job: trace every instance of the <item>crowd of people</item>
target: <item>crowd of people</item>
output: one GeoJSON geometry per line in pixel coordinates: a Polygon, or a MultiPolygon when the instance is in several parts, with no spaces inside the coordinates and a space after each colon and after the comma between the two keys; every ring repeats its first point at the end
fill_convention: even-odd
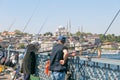
{"type": "Polygon", "coordinates": [[[19,59],[18,61],[19,57],[19,54],[15,52],[10,53],[8,54],[7,52],[3,51],[4,52],[0,53],[0,64],[3,65],[11,67],[16,67],[14,66],[18,63],[19,59]]]}
{"type": "MultiPolygon", "coordinates": [[[[57,41],[57,44],[54,45],[50,54],[49,53],[49,58],[46,62],[45,69],[45,74],[51,77],[52,80],[66,80],[65,77],[68,70],[68,66],[67,61],[68,63],[68,57],[69,57],[73,56],[72,57],[77,55],[76,52],[72,52],[72,54],[69,54],[68,49],[65,45],[66,41],[66,37],[64,36],[59,36],[56,41],[57,41]]],[[[19,67],[19,71],[24,74],[23,80],[30,80],[30,76],[34,74],[35,74],[36,62],[36,52],[38,51],[38,47],[37,46],[39,45],[29,44],[26,48],[26,52],[23,54],[11,53],[11,54],[8,59],[7,54],[6,52],[3,52],[3,55],[0,51],[0,64],[3,65],[9,66],[12,67],[16,66],[18,63],[19,67]]],[[[100,53],[100,51],[98,52],[100,53]]],[[[99,55],[100,58],[100,54],[99,55]]]]}

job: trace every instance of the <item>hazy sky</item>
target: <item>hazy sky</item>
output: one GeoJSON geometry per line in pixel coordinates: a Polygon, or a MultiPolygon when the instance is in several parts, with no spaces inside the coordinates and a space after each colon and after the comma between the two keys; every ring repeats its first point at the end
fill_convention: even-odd
{"type": "MultiPolygon", "coordinates": [[[[0,0],[0,32],[6,30],[13,24],[13,25],[10,30],[11,31],[18,29],[22,31],[25,26],[30,18],[32,16],[32,17],[25,30],[25,32],[34,33],[38,33],[39,30],[41,26],[44,22],[46,18],[47,18],[46,22],[42,29],[40,33],[51,32],[55,32],[58,27],[59,26],[61,25],[66,26],[69,19],[71,23],[71,30],[73,33],[75,32],[82,27],[84,32],[99,33],[104,33],[110,23],[117,12],[120,8],[120,0],[0,0]],[[31,15],[33,14],[33,16],[31,15]]],[[[120,13],[112,25],[110,29],[107,33],[115,34],[120,35],[120,13]]]]}

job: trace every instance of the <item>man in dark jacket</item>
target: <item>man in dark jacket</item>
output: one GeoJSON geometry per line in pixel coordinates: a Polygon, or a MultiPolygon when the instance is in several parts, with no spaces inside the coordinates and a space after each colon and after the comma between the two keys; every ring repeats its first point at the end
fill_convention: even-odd
{"type": "Polygon", "coordinates": [[[65,40],[66,42],[66,37],[62,36],[59,36],[57,40],[59,42],[53,46],[52,53],[50,55],[50,71],[52,72],[51,75],[52,80],[65,80],[65,77],[67,69],[67,61],[66,63],[68,55],[68,49],[64,46],[65,40]]]}
{"type": "Polygon", "coordinates": [[[35,70],[36,60],[35,54],[37,49],[36,49],[35,45],[31,44],[27,46],[27,50],[24,57],[23,62],[23,70],[24,76],[24,80],[30,80],[30,76],[31,74],[35,74],[35,70]]]}

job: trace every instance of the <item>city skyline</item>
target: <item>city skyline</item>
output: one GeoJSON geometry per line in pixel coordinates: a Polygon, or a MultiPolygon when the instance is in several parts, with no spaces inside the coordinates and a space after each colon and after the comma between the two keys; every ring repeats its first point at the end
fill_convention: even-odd
{"type": "MultiPolygon", "coordinates": [[[[89,0],[91,1],[85,0],[62,0],[20,0],[0,0],[0,12],[1,10],[0,19],[0,32],[4,31],[5,30],[13,31],[17,29],[24,31],[29,33],[36,34],[40,31],[40,33],[51,32],[55,32],[57,28],[61,25],[65,27],[66,27],[69,21],[70,21],[71,27],[71,32],[73,33],[77,31],[82,27],[83,28],[83,32],[88,32],[101,34],[101,33],[103,34],[109,25],[115,15],[120,8],[120,1],[118,0],[98,0],[89,0]],[[24,29],[25,27],[25,31],[24,29]]],[[[120,14],[119,14],[116,19],[111,26],[107,33],[113,34],[120,35],[119,31],[120,27],[120,14]]]]}

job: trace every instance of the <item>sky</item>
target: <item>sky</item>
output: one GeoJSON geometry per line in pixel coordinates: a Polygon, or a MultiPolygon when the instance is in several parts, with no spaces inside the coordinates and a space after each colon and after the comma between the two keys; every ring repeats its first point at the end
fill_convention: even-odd
{"type": "MultiPolygon", "coordinates": [[[[120,0],[0,0],[0,32],[5,31],[13,31],[17,29],[22,31],[34,34],[37,34],[41,28],[41,30],[40,33],[51,32],[55,32],[57,28],[61,25],[66,27],[67,24],[70,20],[71,26],[71,32],[74,33],[79,30],[81,31],[81,27],[83,32],[87,32],[101,34],[105,33],[106,30],[109,25],[120,8],[120,0]]],[[[111,26],[107,33],[108,34],[113,34],[120,35],[120,14],[119,14],[111,26]]]]}

